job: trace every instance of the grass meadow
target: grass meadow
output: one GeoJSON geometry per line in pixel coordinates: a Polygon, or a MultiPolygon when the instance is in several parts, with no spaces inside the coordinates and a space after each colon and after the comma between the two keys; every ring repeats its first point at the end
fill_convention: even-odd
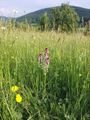
{"type": "Polygon", "coordinates": [[[0,120],[90,120],[90,36],[84,36],[83,33],[74,33],[70,34],[62,33],[48,32],[32,31],[22,31],[16,30],[12,31],[4,30],[0,30],[0,120]],[[48,66],[45,66],[44,59],[41,64],[38,60],[38,55],[42,53],[44,57],[45,48],[48,48],[49,52],[48,57],[49,55],[49,61],[48,66]]]}

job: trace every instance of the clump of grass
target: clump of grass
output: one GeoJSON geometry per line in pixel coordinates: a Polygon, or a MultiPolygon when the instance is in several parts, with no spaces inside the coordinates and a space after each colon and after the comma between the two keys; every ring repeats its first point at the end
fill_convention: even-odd
{"type": "Polygon", "coordinates": [[[33,31],[25,32],[16,30],[14,31],[10,31],[0,32],[0,119],[3,120],[40,120],[90,120],[90,41],[88,36],[84,36],[82,33],[64,34],[66,33],[59,34],[52,32],[44,32],[42,33],[33,31]],[[49,50],[50,63],[48,69],[48,71],[45,75],[43,70],[38,63],[38,54],[42,52],[46,48],[50,49],[49,50]],[[12,93],[11,88],[16,85],[20,88],[19,92],[16,93],[22,95],[22,102],[17,103],[15,99],[15,94],[12,93]]]}

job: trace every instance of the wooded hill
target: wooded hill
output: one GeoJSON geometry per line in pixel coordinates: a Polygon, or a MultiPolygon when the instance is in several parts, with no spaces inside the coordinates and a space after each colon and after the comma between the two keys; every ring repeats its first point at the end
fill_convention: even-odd
{"type": "MultiPolygon", "coordinates": [[[[47,9],[43,9],[30,13],[17,18],[16,20],[19,22],[23,22],[23,21],[27,20],[28,23],[38,23],[40,19],[41,16],[46,12],[47,12],[49,17],[50,17],[51,13],[51,10],[54,8],[45,8],[47,9]]],[[[83,8],[79,7],[72,6],[80,17],[81,19],[83,16],[84,20],[84,21],[88,21],[90,18],[90,9],[83,8]]],[[[59,5],[58,7],[60,7],[59,5]]]]}

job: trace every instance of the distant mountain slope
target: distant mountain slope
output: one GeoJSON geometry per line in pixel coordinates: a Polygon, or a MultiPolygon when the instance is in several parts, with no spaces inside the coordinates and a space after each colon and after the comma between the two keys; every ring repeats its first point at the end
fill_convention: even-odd
{"type": "MultiPolygon", "coordinates": [[[[47,12],[50,18],[51,10],[53,8],[48,8],[40,10],[39,10],[25,15],[20,17],[16,19],[18,22],[25,21],[26,18],[29,23],[32,22],[30,23],[35,23],[39,22],[40,18],[41,15],[45,12],[47,12]]],[[[72,6],[80,17],[83,17],[85,21],[89,20],[90,18],[90,9],[83,8],[79,7],[72,6]]],[[[60,6],[59,5],[59,7],[60,7],[60,6]]]]}
{"type": "Polygon", "coordinates": [[[51,9],[52,8],[47,8],[45,9],[39,10],[25,15],[18,18],[16,20],[20,22],[25,21],[26,18],[28,22],[34,23],[39,21],[41,16],[46,12],[47,12],[50,17],[51,9]]]}
{"type": "Polygon", "coordinates": [[[0,20],[6,21],[8,18],[9,17],[1,16],[0,15],[0,20]]]}

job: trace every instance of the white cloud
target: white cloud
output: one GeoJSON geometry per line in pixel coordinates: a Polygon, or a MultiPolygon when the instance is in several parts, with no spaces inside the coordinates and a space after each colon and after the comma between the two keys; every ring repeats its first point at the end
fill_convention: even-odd
{"type": "Polygon", "coordinates": [[[69,2],[71,4],[69,5],[79,6],[87,8],[90,8],[90,0],[0,0],[0,17],[1,15],[10,16],[18,16],[31,12],[41,9],[55,6],[59,6],[62,4],[60,3],[65,3],[69,2]]]}
{"type": "Polygon", "coordinates": [[[15,17],[15,15],[19,14],[18,13],[18,10],[11,8],[12,9],[8,8],[0,8],[0,16],[5,16],[3,15],[15,17]]]}
{"type": "Polygon", "coordinates": [[[0,15],[3,15],[4,13],[9,14],[10,12],[8,9],[4,8],[0,8],[0,15]]]}
{"type": "Polygon", "coordinates": [[[11,11],[15,14],[17,14],[19,12],[15,9],[14,9],[11,11]]]}

